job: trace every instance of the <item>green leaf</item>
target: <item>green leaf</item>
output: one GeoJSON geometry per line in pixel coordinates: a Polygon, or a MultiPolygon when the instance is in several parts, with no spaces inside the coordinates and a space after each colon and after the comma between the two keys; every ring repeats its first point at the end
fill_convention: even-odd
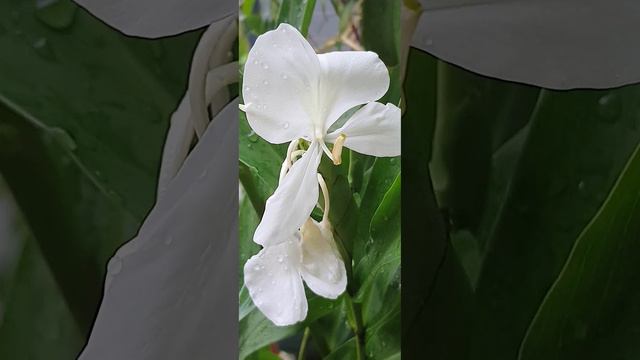
{"type": "Polygon", "coordinates": [[[640,356],[640,346],[636,341],[640,332],[640,309],[639,305],[640,297],[638,262],[640,255],[640,145],[629,160],[604,204],[578,238],[562,270],[547,294],[532,322],[520,350],[519,359],[568,359],[572,358],[605,359],[631,359],[640,356]]]}
{"type": "Polygon", "coordinates": [[[421,354],[424,358],[443,359],[465,359],[469,338],[470,312],[473,296],[464,272],[450,246],[447,225],[436,201],[428,165],[431,158],[433,137],[436,120],[436,60],[430,56],[418,51],[411,51],[409,57],[408,76],[405,83],[406,101],[406,112],[403,118],[402,135],[403,188],[402,195],[402,305],[401,322],[402,346],[406,354],[421,354]]]}
{"type": "Polygon", "coordinates": [[[281,164],[285,158],[286,148],[278,147],[268,143],[257,135],[250,127],[246,119],[245,113],[240,113],[239,132],[239,146],[240,168],[239,172],[240,180],[247,195],[259,216],[262,216],[267,198],[271,196],[277,186],[281,164]]]}
{"type": "Polygon", "coordinates": [[[309,308],[306,320],[295,325],[280,327],[274,325],[256,308],[240,320],[239,341],[239,359],[244,359],[249,355],[263,347],[293,335],[301,331],[307,325],[339,308],[340,300],[329,300],[315,296],[310,296],[308,299],[309,308]]]}
{"type": "MultiPolygon", "coordinates": [[[[0,71],[0,167],[27,221],[60,292],[52,294],[48,301],[66,303],[82,334],[87,332],[93,320],[101,293],[106,261],[120,244],[130,238],[153,203],[160,154],[170,114],[184,92],[191,54],[198,36],[196,32],[166,39],[152,41],[125,37],[66,0],[46,3],[7,1],[0,3],[0,42],[3,52],[0,71]]],[[[59,344],[66,343],[69,332],[60,332],[59,344]]]]}
{"type": "Polygon", "coordinates": [[[387,1],[365,0],[362,3],[362,42],[364,47],[368,50],[376,52],[387,66],[391,67],[399,64],[400,55],[400,1],[387,1]]]}
{"type": "Polygon", "coordinates": [[[282,0],[281,6],[279,12],[277,23],[287,23],[299,29],[302,35],[306,37],[308,33],[308,29],[311,22],[316,0],[282,0]]]}
{"type": "Polygon", "coordinates": [[[432,172],[438,203],[449,212],[454,227],[468,229],[475,233],[480,225],[487,196],[487,191],[491,174],[491,162],[496,143],[500,144],[529,119],[537,98],[538,89],[478,76],[470,72],[445,63],[438,62],[437,123],[434,138],[432,172]]]}
{"type": "Polygon", "coordinates": [[[546,293],[560,272],[576,239],[602,204],[640,138],[638,129],[637,100],[640,93],[639,85],[604,91],[578,90],[569,92],[543,91],[531,121],[513,172],[505,199],[493,218],[492,230],[485,241],[487,248],[476,290],[476,317],[472,348],[473,355],[482,358],[504,358],[514,357],[529,325],[546,293]]]}
{"type": "Polygon", "coordinates": [[[4,317],[0,325],[0,358],[20,360],[38,359],[65,360],[75,358],[83,347],[85,339],[85,334],[78,326],[48,266],[37,244],[33,238],[29,238],[25,243],[13,281],[14,285],[10,292],[3,309],[4,317]]]}

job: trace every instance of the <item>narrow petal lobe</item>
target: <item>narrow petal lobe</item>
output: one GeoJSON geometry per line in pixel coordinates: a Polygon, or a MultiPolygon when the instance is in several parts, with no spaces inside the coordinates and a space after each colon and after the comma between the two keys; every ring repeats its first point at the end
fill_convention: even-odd
{"type": "Polygon", "coordinates": [[[344,146],[360,153],[380,157],[388,157],[399,156],[401,152],[401,110],[393,104],[384,105],[375,101],[364,106],[355,113],[344,125],[327,136],[328,141],[333,142],[341,134],[347,135],[344,146]]]}
{"type": "Polygon", "coordinates": [[[264,246],[280,243],[292,236],[303,225],[310,215],[318,200],[317,170],[320,160],[321,153],[317,142],[312,142],[305,154],[297,161],[293,165],[272,196],[267,200],[263,217],[254,234],[254,242],[264,246]]]}

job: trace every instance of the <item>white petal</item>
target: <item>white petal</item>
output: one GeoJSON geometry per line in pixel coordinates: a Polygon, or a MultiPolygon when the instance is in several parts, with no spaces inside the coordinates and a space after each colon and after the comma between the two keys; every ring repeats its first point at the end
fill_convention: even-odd
{"type": "Polygon", "coordinates": [[[301,273],[309,288],[315,293],[326,298],[335,299],[345,291],[347,282],[346,270],[342,259],[337,249],[331,229],[327,227],[324,223],[318,223],[314,220],[310,219],[302,228],[302,264],[301,273]]]}
{"type": "Polygon", "coordinates": [[[237,2],[225,0],[165,0],[161,1],[151,0],[74,0],[81,6],[106,23],[127,35],[154,38],[173,35],[206,26],[214,22],[229,16],[237,19],[237,2]]]}
{"type": "Polygon", "coordinates": [[[104,296],[88,342],[79,360],[144,359],[203,359],[215,354],[222,359],[237,357],[237,298],[220,294],[237,293],[237,279],[229,275],[237,271],[237,230],[238,184],[237,177],[228,175],[237,172],[237,101],[230,104],[219,114],[190,154],[163,197],[150,212],[136,238],[120,248],[109,263],[104,296]]]}
{"type": "Polygon", "coordinates": [[[308,150],[299,160],[295,162],[274,193],[266,202],[265,209],[262,219],[254,234],[254,242],[264,246],[280,243],[292,236],[303,225],[310,215],[318,200],[318,194],[317,171],[321,156],[321,152],[317,142],[312,142],[308,150]]]}
{"type": "Polygon", "coordinates": [[[300,242],[293,234],[288,241],[277,245],[266,247],[247,261],[244,267],[244,276],[245,284],[253,301],[263,314],[276,325],[281,326],[290,325],[303,320],[307,313],[307,302],[301,277],[299,271],[301,257],[300,242]]]}
{"type": "Polygon", "coordinates": [[[354,51],[341,51],[318,55],[322,69],[322,78],[320,84],[320,108],[323,115],[325,132],[346,111],[356,106],[380,99],[386,93],[390,82],[388,70],[377,54],[372,52],[354,51]]]}
{"type": "Polygon", "coordinates": [[[311,120],[315,107],[317,86],[320,70],[318,59],[313,49],[297,29],[287,24],[280,24],[279,28],[259,36],[248,55],[244,70],[242,94],[245,102],[247,118],[251,127],[259,136],[272,143],[282,143],[313,134],[311,120]]]}
{"type": "Polygon", "coordinates": [[[399,156],[401,152],[401,110],[393,104],[384,105],[375,101],[364,106],[360,109],[340,128],[331,133],[326,137],[327,141],[332,142],[341,134],[346,134],[346,139],[344,146],[360,153],[380,157],[388,157],[399,156]]]}

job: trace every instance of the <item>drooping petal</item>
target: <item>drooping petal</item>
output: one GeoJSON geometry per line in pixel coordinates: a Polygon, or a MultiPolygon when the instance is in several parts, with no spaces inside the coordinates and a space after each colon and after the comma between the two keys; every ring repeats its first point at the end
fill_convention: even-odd
{"type": "Polygon", "coordinates": [[[331,229],[323,223],[319,223],[310,218],[305,224],[302,229],[302,262],[301,273],[304,280],[312,291],[317,294],[326,298],[335,299],[345,291],[347,283],[346,269],[343,261],[337,249],[331,229]]]}
{"type": "Polygon", "coordinates": [[[163,198],[156,204],[144,222],[136,238],[120,248],[109,262],[103,299],[88,342],[79,360],[144,359],[203,359],[215,354],[223,359],[237,357],[237,300],[224,294],[237,292],[237,282],[231,274],[237,270],[237,233],[238,179],[228,175],[237,171],[237,100],[226,106],[209,127],[168,187],[163,198]]]}
{"type": "Polygon", "coordinates": [[[165,0],[161,1],[147,0],[74,0],[81,6],[106,23],[127,35],[154,38],[169,36],[206,26],[214,22],[229,16],[237,19],[237,2],[225,0],[165,0]]]}
{"type": "Polygon", "coordinates": [[[302,226],[310,215],[318,200],[318,194],[317,171],[321,156],[321,152],[317,142],[312,142],[308,150],[299,160],[295,162],[274,193],[266,202],[265,209],[262,220],[255,231],[253,241],[261,245],[266,246],[280,243],[286,240],[302,226]]]}
{"type": "Polygon", "coordinates": [[[317,84],[320,73],[319,61],[313,49],[297,29],[287,24],[281,24],[276,30],[270,31],[258,37],[248,55],[244,70],[243,85],[242,91],[248,121],[253,130],[260,136],[271,143],[282,143],[301,137],[309,139],[308,135],[313,134],[311,119],[315,109],[317,84]]]}
{"type": "Polygon", "coordinates": [[[399,156],[401,152],[401,110],[393,104],[384,105],[376,102],[372,102],[360,108],[350,119],[348,119],[342,127],[332,132],[326,137],[327,141],[333,142],[341,134],[345,134],[346,138],[344,146],[360,153],[380,157],[386,157],[399,156]]]}
{"type": "Polygon", "coordinates": [[[279,244],[266,247],[247,261],[244,267],[244,276],[245,284],[254,303],[266,317],[276,325],[281,326],[291,325],[304,319],[307,313],[307,302],[301,277],[299,272],[301,257],[300,243],[296,235],[292,235],[288,240],[279,244]]]}
{"type": "Polygon", "coordinates": [[[324,134],[328,129],[346,111],[356,106],[380,99],[386,93],[390,82],[388,70],[377,54],[372,52],[356,51],[340,51],[327,53],[318,55],[322,69],[322,78],[319,85],[319,110],[322,115],[321,119],[324,123],[324,134]]]}

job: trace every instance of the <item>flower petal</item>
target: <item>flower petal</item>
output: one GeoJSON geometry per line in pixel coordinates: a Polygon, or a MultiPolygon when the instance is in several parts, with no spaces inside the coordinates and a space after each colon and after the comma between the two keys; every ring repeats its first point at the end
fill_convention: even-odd
{"type": "Polygon", "coordinates": [[[127,35],[154,38],[173,35],[206,26],[232,14],[231,18],[237,18],[237,3],[226,0],[165,0],[161,1],[149,0],[74,0],[81,6],[106,23],[127,35]]]}
{"type": "Polygon", "coordinates": [[[299,160],[295,162],[274,193],[266,202],[265,209],[262,219],[254,234],[254,242],[264,246],[280,243],[292,236],[303,225],[310,215],[318,200],[318,194],[317,171],[321,156],[321,152],[317,142],[312,142],[308,150],[299,160]]]}
{"type": "Polygon", "coordinates": [[[375,101],[364,106],[355,113],[344,125],[327,136],[326,140],[332,142],[341,134],[345,134],[346,138],[344,146],[360,153],[380,157],[386,157],[399,156],[401,152],[401,110],[393,104],[384,105],[375,101]]]}
{"type": "Polygon", "coordinates": [[[307,302],[301,277],[299,272],[301,256],[300,242],[293,234],[286,242],[276,245],[266,247],[247,261],[244,267],[244,276],[245,284],[254,303],[266,317],[276,325],[281,326],[291,325],[304,319],[307,313],[307,302]]]}
{"type": "Polygon", "coordinates": [[[141,359],[203,359],[215,354],[225,359],[237,357],[237,300],[232,296],[219,296],[224,293],[237,293],[237,282],[231,274],[237,270],[237,232],[238,180],[229,174],[237,170],[237,100],[226,106],[209,127],[167,189],[165,195],[152,209],[135,239],[122,246],[109,262],[102,302],[88,342],[79,359],[84,360],[141,359]]]}
{"type": "Polygon", "coordinates": [[[380,99],[386,93],[390,82],[388,70],[376,53],[360,51],[342,51],[326,53],[318,55],[322,69],[322,77],[319,87],[320,102],[319,109],[323,112],[324,132],[343,114],[348,110],[356,106],[380,99]]]}
{"type": "Polygon", "coordinates": [[[320,65],[314,50],[296,28],[286,24],[280,24],[279,28],[259,36],[248,55],[244,70],[242,94],[245,102],[247,119],[251,127],[259,136],[272,143],[281,143],[305,136],[310,140],[308,135],[313,134],[311,120],[315,107],[317,85],[320,74],[320,65]]]}
{"type": "Polygon", "coordinates": [[[319,223],[310,218],[305,224],[302,229],[302,261],[301,274],[310,289],[315,293],[326,298],[335,299],[345,291],[347,283],[346,269],[343,261],[337,249],[331,229],[322,223],[319,223]]]}

